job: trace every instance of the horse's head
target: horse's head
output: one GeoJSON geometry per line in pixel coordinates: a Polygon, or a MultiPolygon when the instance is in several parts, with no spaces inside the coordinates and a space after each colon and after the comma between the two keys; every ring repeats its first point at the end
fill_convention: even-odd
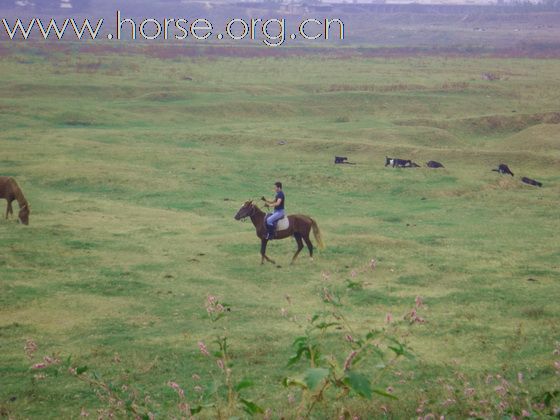
{"type": "Polygon", "coordinates": [[[241,220],[254,215],[256,210],[256,207],[252,200],[249,200],[244,203],[235,216],[234,215],[235,220],[241,220]]]}
{"type": "Polygon", "coordinates": [[[29,224],[29,217],[30,211],[29,204],[24,204],[20,209],[18,216],[18,219],[22,224],[27,225],[29,224]]]}

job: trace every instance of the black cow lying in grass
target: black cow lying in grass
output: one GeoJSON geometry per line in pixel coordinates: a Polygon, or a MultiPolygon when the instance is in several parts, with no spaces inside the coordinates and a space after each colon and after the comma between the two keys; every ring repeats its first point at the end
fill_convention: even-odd
{"type": "Polygon", "coordinates": [[[396,167],[408,168],[413,167],[418,167],[420,166],[410,160],[399,159],[397,158],[392,158],[386,157],[386,161],[385,166],[387,166],[391,165],[393,168],[396,167]]]}
{"type": "Polygon", "coordinates": [[[512,172],[506,164],[500,164],[498,167],[498,169],[494,169],[491,171],[495,171],[498,172],[502,174],[508,174],[512,176],[514,176],[513,172],[512,172]]]}
{"type": "Polygon", "coordinates": [[[533,179],[527,178],[528,177],[524,177],[521,179],[523,183],[529,184],[535,186],[542,187],[543,184],[540,182],[533,179]]]}
{"type": "Polygon", "coordinates": [[[347,157],[335,156],[334,164],[349,164],[353,165],[356,163],[352,163],[347,161],[348,159],[347,157]]]}
{"type": "Polygon", "coordinates": [[[432,168],[444,168],[444,165],[436,161],[429,161],[426,163],[427,167],[432,168]]]}

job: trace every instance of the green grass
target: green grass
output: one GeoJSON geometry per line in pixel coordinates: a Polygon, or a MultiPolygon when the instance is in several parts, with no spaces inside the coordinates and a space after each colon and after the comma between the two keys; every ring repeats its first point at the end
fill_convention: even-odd
{"type": "MultiPolygon", "coordinates": [[[[286,368],[292,342],[303,330],[280,315],[284,306],[301,321],[322,307],[318,294],[325,283],[340,291],[347,315],[359,331],[382,327],[387,311],[399,319],[413,306],[416,295],[424,297],[426,323],[404,328],[399,333],[417,356],[416,362],[404,362],[401,371],[415,374],[404,385],[391,375],[382,386],[394,385],[400,401],[379,399],[368,405],[355,399],[352,410],[366,418],[378,416],[384,403],[394,418],[414,418],[422,388],[442,414],[461,417],[461,408],[441,406],[445,392],[432,390],[439,377],[449,381],[460,371],[474,380],[489,372],[512,376],[524,371],[531,393],[558,388],[551,353],[560,336],[558,236],[560,125],[541,116],[560,111],[559,88],[560,60],[465,58],[337,59],[318,55],[288,58],[182,58],[166,61],[133,54],[35,54],[31,48],[12,49],[0,62],[3,85],[0,95],[0,173],[16,177],[33,208],[28,228],[2,219],[0,266],[0,414],[18,418],[74,418],[83,406],[92,411],[101,405],[88,386],[65,375],[35,382],[23,349],[27,338],[39,343],[38,355],[60,353],[112,380],[136,384],[160,403],[163,414],[177,403],[167,382],[174,379],[193,393],[191,375],[197,372],[208,385],[213,364],[198,353],[197,341],[210,342],[225,329],[231,341],[235,371],[256,381],[251,398],[277,415],[291,416],[281,378],[296,371],[286,368]],[[251,224],[232,219],[244,200],[270,195],[275,180],[284,181],[289,212],[309,214],[317,220],[328,246],[310,263],[304,250],[296,266],[287,265],[295,248],[294,241],[272,242],[268,250],[280,267],[259,265],[259,244],[251,224]],[[444,162],[445,170],[384,168],[385,156],[444,162]],[[203,302],[210,293],[218,296],[233,308],[226,318],[213,325],[207,318],[203,302]],[[479,77],[485,71],[507,72],[508,78],[488,83],[479,77]],[[504,161],[517,174],[514,179],[489,171],[504,161]],[[345,283],[355,269],[364,287],[349,290],[345,283]],[[348,156],[357,166],[333,166],[334,155],[348,156]],[[544,182],[542,190],[521,184],[521,175],[544,182]],[[379,261],[376,271],[364,269],[372,257],[379,261]],[[90,72],[79,70],[96,61],[103,63],[90,72]]],[[[331,345],[346,354],[335,332],[331,345]]],[[[335,415],[327,407],[318,417],[335,415]]]]}

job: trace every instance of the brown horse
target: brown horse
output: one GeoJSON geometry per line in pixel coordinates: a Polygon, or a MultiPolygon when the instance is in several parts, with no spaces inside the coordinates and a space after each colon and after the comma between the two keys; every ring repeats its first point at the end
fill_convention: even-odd
{"type": "Polygon", "coordinates": [[[18,220],[25,225],[29,224],[30,207],[21,190],[17,183],[13,178],[1,176],[0,179],[0,198],[5,198],[7,201],[6,218],[7,220],[9,214],[13,214],[12,203],[15,199],[18,202],[20,210],[18,216],[18,220]]]}
{"type": "MultiPolygon", "coordinates": [[[[310,217],[303,215],[289,215],[289,228],[284,230],[276,231],[274,239],[282,239],[294,236],[297,242],[298,248],[292,259],[291,263],[293,264],[299,254],[304,247],[302,240],[303,239],[308,247],[311,259],[313,259],[313,245],[310,239],[310,233],[312,229],[319,248],[324,248],[319,228],[316,222],[310,217]]],[[[261,240],[261,265],[266,260],[274,264],[275,262],[266,255],[266,248],[268,240],[266,239],[267,231],[265,224],[265,218],[266,214],[255,204],[251,201],[246,201],[235,216],[235,220],[241,220],[250,217],[252,222],[256,229],[256,234],[261,240]]]]}

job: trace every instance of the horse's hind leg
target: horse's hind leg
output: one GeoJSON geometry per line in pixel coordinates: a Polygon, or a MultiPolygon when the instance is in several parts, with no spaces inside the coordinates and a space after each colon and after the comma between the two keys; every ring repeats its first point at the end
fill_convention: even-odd
{"type": "Polygon", "coordinates": [[[301,251],[304,247],[302,239],[301,234],[297,233],[294,233],[294,237],[296,240],[298,247],[298,248],[292,259],[291,264],[293,264],[301,251]]]}
{"type": "Polygon", "coordinates": [[[313,250],[314,248],[312,243],[308,236],[304,236],[303,238],[309,250],[310,255],[310,259],[313,260],[313,250]]]}

